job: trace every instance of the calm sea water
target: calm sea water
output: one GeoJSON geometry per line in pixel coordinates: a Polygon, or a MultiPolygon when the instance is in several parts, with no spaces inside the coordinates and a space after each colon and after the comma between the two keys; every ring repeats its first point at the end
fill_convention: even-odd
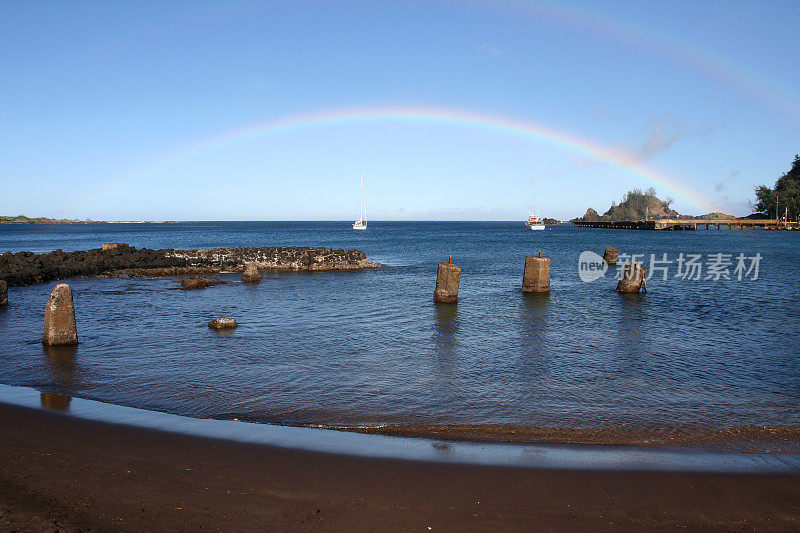
{"type": "Polygon", "coordinates": [[[77,351],[44,353],[40,340],[46,298],[54,283],[9,289],[10,306],[0,310],[0,383],[34,387],[42,391],[200,417],[228,418],[284,424],[358,428],[391,433],[451,435],[455,437],[584,442],[763,443],[800,450],[800,233],[749,231],[646,232],[554,227],[542,232],[527,231],[520,223],[371,223],[367,232],[353,232],[347,223],[208,223],[168,224],[0,225],[0,251],[82,250],[116,241],[149,248],[303,245],[361,249],[385,267],[357,272],[266,273],[258,286],[241,285],[238,274],[221,274],[226,283],[200,291],[180,291],[173,279],[72,279],[80,340],[77,351]],[[587,284],[578,277],[578,257],[585,249],[600,253],[607,244],[623,251],[675,261],[680,254],[702,254],[702,280],[681,279],[675,262],[648,282],[648,294],[625,296],[614,293],[614,267],[599,280],[587,284]],[[520,292],[524,257],[539,251],[552,259],[551,294],[527,296],[520,292]],[[436,306],[432,300],[437,263],[451,255],[462,272],[459,304],[436,306]],[[733,254],[729,280],[705,279],[710,254],[733,254]],[[761,256],[758,279],[736,279],[736,255],[761,256]],[[219,316],[234,317],[241,326],[232,332],[215,333],[205,323],[219,316]]]}

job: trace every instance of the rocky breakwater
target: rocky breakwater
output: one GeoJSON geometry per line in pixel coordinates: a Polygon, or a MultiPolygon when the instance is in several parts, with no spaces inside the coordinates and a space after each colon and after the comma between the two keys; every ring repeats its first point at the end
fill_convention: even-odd
{"type": "Polygon", "coordinates": [[[236,248],[196,249],[172,251],[167,255],[172,258],[183,260],[188,267],[213,268],[222,271],[243,272],[249,262],[258,270],[302,270],[313,271],[354,270],[380,266],[379,264],[368,261],[363,251],[340,249],[335,250],[321,247],[238,247],[236,248]]]}
{"type": "Polygon", "coordinates": [[[0,278],[6,281],[9,286],[22,286],[54,280],[82,276],[99,276],[124,269],[182,267],[186,262],[168,255],[169,250],[136,249],[127,245],[119,245],[110,249],[94,249],[85,251],[65,252],[58,250],[45,254],[35,254],[31,252],[20,252],[16,253],[6,252],[0,255],[0,278]]]}
{"type": "Polygon", "coordinates": [[[164,250],[138,249],[122,243],[110,248],[71,252],[58,250],[45,254],[35,254],[31,252],[6,253],[0,254],[0,280],[6,281],[9,286],[22,286],[54,280],[83,276],[158,276],[215,273],[226,271],[243,272],[247,262],[256,263],[258,270],[307,270],[314,271],[363,269],[381,265],[368,261],[364,252],[353,250],[337,250],[315,247],[270,247],[164,250]]]}

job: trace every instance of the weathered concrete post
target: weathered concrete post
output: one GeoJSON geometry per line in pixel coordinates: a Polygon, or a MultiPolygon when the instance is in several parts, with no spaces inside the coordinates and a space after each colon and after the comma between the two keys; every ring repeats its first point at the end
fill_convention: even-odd
{"type": "Polygon", "coordinates": [[[619,251],[616,247],[609,246],[605,248],[603,259],[608,265],[616,265],[618,259],[619,251]]]}
{"type": "Polygon", "coordinates": [[[254,283],[260,282],[262,278],[258,270],[257,264],[254,262],[247,262],[241,279],[243,282],[254,283]]]}
{"type": "Polygon", "coordinates": [[[459,286],[461,269],[452,263],[450,258],[447,262],[442,262],[438,264],[436,285],[434,295],[434,301],[440,303],[455,303],[458,299],[459,286]]]}
{"type": "Polygon", "coordinates": [[[524,269],[522,291],[528,293],[545,293],[550,291],[550,258],[541,257],[541,250],[538,257],[534,256],[526,256],[524,269]]]}
{"type": "Polygon", "coordinates": [[[645,280],[647,269],[639,262],[632,263],[625,263],[622,277],[620,279],[617,286],[616,291],[622,293],[635,293],[639,292],[645,280]]]}
{"type": "Polygon", "coordinates": [[[0,306],[4,306],[8,304],[7,293],[7,282],[3,280],[0,280],[0,306]]]}
{"type": "Polygon", "coordinates": [[[72,289],[68,284],[59,283],[52,291],[46,304],[43,335],[42,340],[43,344],[50,346],[59,345],[73,345],[78,343],[72,289]]]}
{"type": "Polygon", "coordinates": [[[233,318],[218,318],[208,322],[208,327],[215,330],[221,330],[234,329],[239,326],[233,318]]]}

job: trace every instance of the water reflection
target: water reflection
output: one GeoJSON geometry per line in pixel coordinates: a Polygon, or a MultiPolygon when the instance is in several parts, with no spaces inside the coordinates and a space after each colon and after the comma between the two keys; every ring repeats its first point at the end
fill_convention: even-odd
{"type": "Polygon", "coordinates": [[[520,344],[521,354],[518,362],[519,370],[527,379],[543,380],[549,372],[547,339],[548,319],[550,311],[550,293],[522,293],[522,300],[520,326],[520,344]]]}
{"type": "Polygon", "coordinates": [[[72,398],[71,396],[42,392],[41,395],[41,406],[44,408],[63,412],[68,411],[72,398]]]}
{"type": "MultiPolygon", "coordinates": [[[[641,361],[646,345],[643,335],[645,327],[646,297],[643,293],[619,293],[620,310],[617,321],[618,329],[619,349],[618,353],[627,354],[632,360],[641,361]]],[[[624,364],[631,364],[630,359],[624,364]]]]}
{"type": "Polygon", "coordinates": [[[435,317],[432,336],[434,357],[434,366],[433,370],[437,386],[436,391],[440,401],[449,402],[458,394],[456,382],[458,374],[457,353],[459,331],[461,327],[457,305],[451,304],[434,304],[435,311],[435,317]]]}
{"type": "Polygon", "coordinates": [[[444,442],[431,442],[431,446],[437,454],[442,455],[451,455],[453,452],[452,445],[448,443],[444,442]]]}
{"type": "MultiPolygon", "coordinates": [[[[56,388],[66,391],[71,391],[76,389],[79,383],[77,368],[77,358],[78,346],[43,346],[43,351],[46,358],[48,369],[50,373],[51,381],[56,388]]],[[[41,393],[41,403],[42,407],[59,411],[67,411],[71,400],[71,396],[52,393],[41,393]]]]}
{"type": "Polygon", "coordinates": [[[449,304],[440,304],[436,303],[435,308],[436,320],[434,324],[434,340],[436,343],[437,351],[453,352],[456,342],[456,336],[459,330],[460,325],[457,305],[449,304]]]}

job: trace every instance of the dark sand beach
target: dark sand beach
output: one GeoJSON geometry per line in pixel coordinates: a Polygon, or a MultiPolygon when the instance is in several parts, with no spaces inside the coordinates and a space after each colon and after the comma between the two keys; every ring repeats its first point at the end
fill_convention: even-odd
{"type": "Polygon", "coordinates": [[[445,464],[352,457],[201,438],[81,419],[58,412],[1,404],[0,417],[0,529],[8,531],[204,530],[225,531],[306,529],[357,530],[592,530],[637,529],[797,530],[800,526],[800,475],[554,470],[445,464]]]}

